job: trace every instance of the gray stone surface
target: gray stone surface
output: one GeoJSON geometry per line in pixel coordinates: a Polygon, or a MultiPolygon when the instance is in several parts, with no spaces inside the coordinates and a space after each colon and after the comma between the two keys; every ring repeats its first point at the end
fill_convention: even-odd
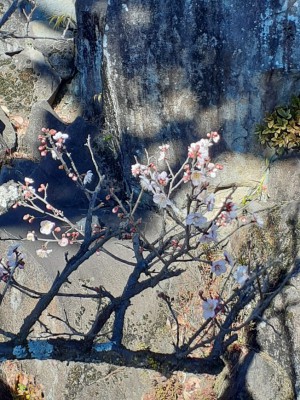
{"type": "Polygon", "coordinates": [[[54,16],[69,16],[72,20],[76,21],[75,6],[75,0],[53,1],[36,0],[37,8],[36,12],[34,16],[35,18],[44,19],[48,19],[54,16]]]}
{"type": "Polygon", "coordinates": [[[130,368],[125,369],[121,367],[117,368],[106,364],[98,365],[91,363],[86,364],[73,362],[58,362],[50,360],[37,361],[30,361],[16,362],[12,365],[2,365],[2,369],[8,375],[12,367],[16,371],[24,371],[33,374],[36,378],[37,383],[43,386],[46,400],[82,400],[88,399],[92,400],[96,399],[107,400],[141,400],[142,396],[149,389],[154,373],[130,368]]]}
{"type": "Polygon", "coordinates": [[[20,197],[18,188],[16,182],[12,181],[8,181],[0,186],[0,215],[1,215],[7,212],[17,201],[20,197]]]}
{"type": "Polygon", "coordinates": [[[14,57],[14,62],[17,68],[17,70],[21,71],[27,69],[32,68],[33,74],[37,77],[36,82],[34,86],[34,95],[36,101],[45,100],[52,102],[53,99],[61,81],[59,76],[53,69],[45,58],[41,52],[33,48],[28,47],[19,54],[14,57]]]}
{"type": "Polygon", "coordinates": [[[14,148],[16,144],[16,133],[13,127],[8,118],[0,106],[0,133],[2,137],[3,141],[2,145],[7,147],[8,148],[14,148]]]}
{"type": "Polygon", "coordinates": [[[54,129],[58,131],[64,131],[66,127],[62,120],[58,116],[46,100],[44,100],[35,103],[31,110],[29,121],[29,125],[24,138],[23,145],[23,149],[24,153],[29,154],[33,159],[38,160],[40,159],[40,153],[38,149],[39,143],[38,136],[41,132],[42,128],[54,129]]]}
{"type": "Polygon", "coordinates": [[[295,154],[289,158],[278,160],[272,163],[270,171],[269,178],[267,183],[269,190],[270,196],[280,202],[291,201],[298,201],[300,197],[300,159],[299,155],[295,154]]]}
{"type": "Polygon", "coordinates": [[[66,79],[70,78],[74,71],[74,46],[71,33],[67,33],[65,39],[62,39],[62,34],[61,30],[54,30],[53,27],[49,26],[49,21],[32,20],[29,25],[29,32],[32,36],[36,37],[49,38],[47,39],[37,39],[32,42],[33,47],[44,55],[51,66],[62,79],[66,79]]]}
{"type": "Polygon", "coordinates": [[[97,64],[103,60],[104,109],[108,134],[113,132],[119,143],[121,151],[121,161],[126,179],[130,179],[127,172],[134,155],[142,154],[145,147],[152,152],[153,148],[165,142],[171,142],[173,160],[184,159],[187,144],[212,130],[219,130],[223,138],[218,150],[230,149],[235,152],[252,152],[255,156],[263,154],[254,136],[255,125],[260,123],[265,113],[271,111],[276,105],[286,103],[292,94],[299,92],[300,35],[297,26],[300,10],[295,1],[254,1],[224,0],[216,2],[186,0],[181,2],[153,0],[147,2],[132,0],[123,3],[113,0],[109,1],[105,17],[105,28],[101,25],[104,2],[99,0],[89,1],[91,12],[81,10],[82,3],[78,2],[78,13],[89,17],[82,21],[78,16],[78,68],[82,75],[82,99],[88,112],[92,98],[102,86],[100,76],[95,67],[87,68],[97,59],[97,64]],[[95,82],[95,91],[84,90],[87,77],[95,82]],[[98,47],[103,35],[103,54],[98,47]]]}
{"type": "MultiPolygon", "coordinates": [[[[49,360],[41,361],[31,361],[17,362],[18,368],[35,376],[37,382],[44,386],[46,400],[75,400],[100,398],[104,400],[127,399],[140,400],[142,396],[149,388],[152,382],[153,372],[144,370],[120,367],[104,364],[83,363],[71,362],[67,363],[49,360]]],[[[136,349],[142,349],[150,346],[156,351],[167,351],[172,349],[171,341],[167,330],[163,329],[165,325],[165,316],[159,306],[159,301],[154,288],[133,299],[131,306],[126,314],[126,324],[124,341],[129,348],[136,349]]],[[[92,293],[81,286],[85,285],[95,287],[102,285],[114,295],[121,294],[127,279],[133,268],[127,265],[122,265],[102,252],[85,262],[70,278],[70,282],[64,285],[61,291],[65,293],[92,293]]],[[[48,290],[49,286],[56,275],[57,271],[61,271],[65,263],[64,255],[65,249],[49,243],[48,247],[54,250],[48,259],[37,259],[34,251],[42,246],[38,242],[22,241],[22,249],[26,257],[25,269],[17,271],[15,276],[18,282],[27,287],[42,292],[48,290]]],[[[50,314],[65,318],[67,312],[69,323],[76,329],[82,332],[86,331],[91,325],[93,317],[97,311],[98,301],[78,297],[76,298],[61,297],[55,299],[50,305],[48,312],[43,313],[41,320],[54,332],[70,331],[64,324],[48,315],[50,314]]],[[[22,323],[25,316],[33,307],[36,300],[22,294],[15,289],[11,288],[5,297],[0,312],[1,329],[16,332],[22,323]]],[[[22,214],[18,209],[12,211],[10,216],[4,216],[0,218],[0,233],[2,238],[7,237],[18,239],[32,229],[38,232],[39,222],[28,225],[22,221],[22,214]]],[[[128,260],[132,259],[133,254],[131,250],[124,246],[124,242],[114,238],[106,246],[107,250],[128,260]]],[[[148,222],[151,227],[150,234],[155,234],[154,226],[160,221],[154,214],[148,222]]],[[[5,256],[6,248],[15,241],[4,242],[0,240],[0,254],[5,256]]],[[[33,337],[41,332],[42,327],[37,323],[34,328],[33,337]]],[[[11,366],[10,362],[1,364],[2,371],[7,371],[11,366]]],[[[100,217],[108,222],[110,218],[118,219],[110,214],[100,217]]],[[[76,251],[77,247],[70,246],[69,251],[69,258],[76,251]]],[[[80,219],[81,215],[77,210],[77,214],[70,217],[74,221],[80,219]]],[[[5,283],[0,282],[2,291],[5,283]]],[[[107,341],[103,336],[99,341],[107,341]]]]}

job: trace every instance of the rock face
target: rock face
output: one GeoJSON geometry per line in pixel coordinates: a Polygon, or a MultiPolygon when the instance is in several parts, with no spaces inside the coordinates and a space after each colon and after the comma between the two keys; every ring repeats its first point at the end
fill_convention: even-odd
{"type": "MultiPolygon", "coordinates": [[[[258,183],[265,169],[261,148],[257,144],[254,134],[255,125],[276,105],[287,102],[292,94],[300,91],[300,32],[295,28],[299,25],[300,9],[295,0],[218,0],[147,0],[123,0],[76,0],[76,17],[73,0],[47,2],[39,0],[39,9],[45,15],[68,14],[78,22],[76,67],[78,72],[76,79],[72,80],[71,97],[78,96],[83,115],[98,125],[89,125],[81,117],[68,127],[55,114],[50,105],[66,80],[71,80],[74,73],[73,44],[49,27],[39,21],[31,21],[29,28],[30,35],[47,36],[47,40],[6,40],[0,43],[0,105],[9,110],[6,115],[30,119],[24,141],[33,151],[32,158],[39,157],[34,151],[37,135],[42,126],[65,130],[70,134],[72,150],[81,162],[82,171],[86,173],[86,154],[76,146],[83,143],[88,132],[96,136],[99,124],[103,127],[101,137],[111,140],[119,159],[124,181],[130,182],[130,165],[134,160],[133,156],[143,157],[144,147],[151,151],[163,143],[170,142],[173,163],[185,158],[188,143],[196,140],[211,130],[219,130],[222,135],[219,158],[225,164],[226,183],[237,182],[242,185],[254,179],[258,183]]],[[[265,318],[284,338],[280,341],[271,326],[260,325],[257,337],[262,352],[250,352],[241,369],[229,398],[252,398],[256,400],[272,398],[291,399],[300,394],[299,347],[297,320],[299,316],[299,299],[294,288],[300,287],[296,276],[281,297],[276,298],[265,318]]],[[[67,372],[64,364],[48,362],[53,377],[43,377],[47,382],[50,399],[59,399],[64,395],[66,399],[92,398],[98,395],[102,398],[141,398],[141,382],[133,396],[131,389],[143,374],[137,373],[126,384],[124,394],[112,390],[110,383],[103,387],[101,382],[110,371],[107,366],[98,367],[72,363],[67,372]],[[52,383],[62,380],[58,390],[52,383]],[[94,388],[88,379],[97,381],[94,388]]],[[[45,158],[38,166],[31,161],[15,161],[10,167],[3,167],[0,176],[1,184],[21,174],[22,178],[29,175],[39,182],[55,180],[57,189],[50,194],[60,205],[80,208],[84,201],[68,186],[65,178],[57,179],[58,175],[45,158]]],[[[273,165],[269,176],[270,192],[274,201],[298,200],[299,159],[292,158],[273,165]]],[[[9,182],[0,187],[0,214],[15,202],[18,194],[13,184],[9,182]]],[[[0,135],[10,148],[15,144],[14,130],[5,115],[0,114],[0,135]]],[[[126,340],[144,345],[144,336],[140,340],[133,325],[128,327],[126,340]]],[[[7,29],[24,35],[24,28],[14,16],[8,23],[7,29]]],[[[12,296],[10,307],[21,310],[19,297],[12,296]]],[[[13,319],[5,318],[15,329],[20,318],[15,312],[13,319]]],[[[38,362],[27,366],[35,372],[39,369],[49,371],[38,362]]],[[[36,275],[35,286],[44,281],[45,276],[36,275]]],[[[114,268],[109,276],[115,286],[114,268]]],[[[90,275],[98,278],[99,270],[90,275]]],[[[5,8],[10,4],[5,0],[5,8]]]]}
{"type": "MultiPolygon", "coordinates": [[[[81,54],[86,65],[94,63],[92,48],[95,47],[95,32],[100,42],[103,34],[103,69],[102,76],[104,88],[103,96],[105,113],[106,130],[116,136],[121,149],[121,162],[125,172],[135,155],[142,156],[144,147],[148,149],[164,142],[172,142],[174,155],[181,158],[185,155],[187,143],[212,130],[219,130],[223,136],[223,147],[233,151],[259,153],[259,147],[254,136],[255,125],[261,121],[265,113],[271,111],[275,105],[287,102],[292,94],[299,92],[300,32],[296,29],[300,16],[300,9],[295,1],[252,1],[224,0],[220,1],[188,0],[177,2],[170,0],[130,0],[122,2],[110,0],[107,7],[104,26],[98,21],[103,20],[97,9],[104,1],[89,1],[91,31],[89,49],[81,54]]],[[[87,46],[87,25],[78,18],[79,40],[87,46]],[[86,30],[85,35],[79,32],[82,28],[86,30]]],[[[100,73],[95,82],[101,90],[100,73]]],[[[96,47],[97,61],[101,56],[101,50],[96,47]]],[[[77,1],[78,12],[83,2],[77,1]]],[[[82,75],[82,81],[86,80],[88,76],[82,75]]],[[[78,64],[83,63],[79,55],[78,64]]],[[[94,79],[95,74],[88,77],[94,79]]]]}

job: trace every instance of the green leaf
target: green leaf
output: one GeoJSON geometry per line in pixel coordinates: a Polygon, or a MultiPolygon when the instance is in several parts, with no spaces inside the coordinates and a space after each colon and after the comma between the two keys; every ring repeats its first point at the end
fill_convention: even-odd
{"type": "Polygon", "coordinates": [[[279,108],[278,107],[277,112],[281,117],[286,118],[288,114],[287,113],[283,108],[279,108]]]}

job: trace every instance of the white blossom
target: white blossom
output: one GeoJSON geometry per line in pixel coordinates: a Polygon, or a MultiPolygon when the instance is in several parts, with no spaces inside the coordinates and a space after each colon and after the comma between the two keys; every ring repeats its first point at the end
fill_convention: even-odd
{"type": "Polygon", "coordinates": [[[26,238],[28,241],[34,241],[36,240],[35,233],[34,231],[30,231],[32,232],[28,232],[26,238]]]}
{"type": "Polygon", "coordinates": [[[190,213],[192,214],[188,214],[186,218],[186,225],[193,225],[197,227],[203,227],[207,222],[207,218],[203,217],[204,216],[200,213],[190,213]]]}
{"type": "Polygon", "coordinates": [[[64,238],[60,238],[62,239],[58,241],[58,245],[61,245],[59,246],[64,247],[68,245],[69,243],[69,239],[65,237],[62,237],[64,238]]]}
{"type": "Polygon", "coordinates": [[[248,267],[243,265],[239,265],[233,275],[236,281],[242,286],[243,286],[246,281],[249,277],[248,272],[248,267]]]}
{"type": "Polygon", "coordinates": [[[216,260],[218,261],[213,261],[211,267],[211,271],[213,274],[214,272],[216,276],[220,276],[221,274],[225,273],[227,269],[226,265],[226,261],[224,260],[216,260]]]}
{"type": "Polygon", "coordinates": [[[191,174],[190,178],[192,182],[193,186],[197,186],[201,185],[202,182],[205,181],[205,177],[201,171],[199,170],[193,170],[191,174]]]}
{"type": "Polygon", "coordinates": [[[164,193],[156,193],[155,195],[154,193],[153,199],[154,203],[158,205],[161,208],[165,208],[168,206],[166,205],[171,205],[171,201],[168,198],[164,193]]]}
{"type": "Polygon", "coordinates": [[[220,300],[214,299],[207,299],[207,300],[203,302],[202,306],[203,310],[203,318],[206,319],[212,318],[216,315],[215,310],[218,305],[219,301],[220,300]]]}
{"type": "Polygon", "coordinates": [[[60,131],[56,133],[53,137],[54,140],[56,141],[60,139],[61,139],[63,143],[67,138],[68,140],[69,136],[70,135],[60,132],[60,131]]]}
{"type": "Polygon", "coordinates": [[[44,220],[46,221],[42,221],[40,225],[40,233],[46,235],[52,234],[51,233],[55,226],[55,223],[48,220],[44,220]]]}
{"type": "Polygon", "coordinates": [[[36,249],[36,253],[38,257],[43,258],[48,258],[48,253],[49,255],[52,251],[51,249],[49,250],[42,248],[37,250],[36,249]]]}

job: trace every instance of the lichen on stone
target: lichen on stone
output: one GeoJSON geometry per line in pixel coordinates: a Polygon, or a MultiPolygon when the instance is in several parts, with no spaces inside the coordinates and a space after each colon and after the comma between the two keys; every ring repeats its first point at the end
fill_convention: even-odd
{"type": "Polygon", "coordinates": [[[11,184],[12,185],[6,186],[0,186],[0,211],[1,213],[1,208],[5,210],[10,207],[13,203],[15,203],[19,196],[18,190],[17,187],[11,184]]]}
{"type": "Polygon", "coordinates": [[[32,358],[38,359],[42,360],[50,358],[51,355],[53,351],[53,345],[45,341],[29,341],[28,345],[29,351],[31,354],[32,358]]]}

